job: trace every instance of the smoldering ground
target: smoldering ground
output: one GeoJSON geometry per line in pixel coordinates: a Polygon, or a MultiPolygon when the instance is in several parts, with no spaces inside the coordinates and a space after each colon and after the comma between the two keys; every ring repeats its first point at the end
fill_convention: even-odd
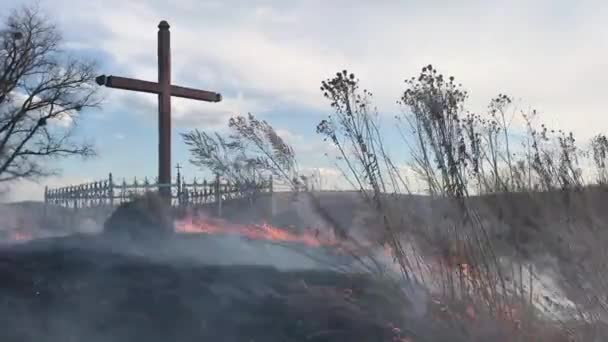
{"type": "Polygon", "coordinates": [[[322,248],[239,238],[235,236],[183,235],[165,234],[162,227],[146,227],[154,233],[142,237],[140,228],[159,223],[149,217],[131,217],[126,221],[115,215],[102,235],[77,234],[67,237],[42,239],[5,248],[0,252],[0,324],[1,341],[130,341],[134,340],[165,341],[215,340],[224,341],[332,341],[336,340],[387,341],[413,333],[403,324],[409,303],[402,290],[393,283],[372,278],[356,266],[351,258],[322,248]]]}
{"type": "MultiPolygon", "coordinates": [[[[346,253],[337,253],[333,246],[311,246],[281,242],[250,239],[227,234],[170,235],[160,238],[143,238],[136,233],[131,236],[77,234],[67,237],[36,240],[3,250],[0,256],[2,325],[8,327],[2,333],[3,340],[70,340],[117,341],[138,339],[179,341],[196,339],[290,341],[314,340],[334,341],[346,339],[364,341],[391,340],[395,338],[409,338],[414,341],[472,341],[509,336],[501,327],[480,312],[476,313],[475,338],[467,330],[437,318],[429,288],[418,288],[403,279],[391,255],[379,248],[368,252],[374,260],[355,258],[346,253]],[[384,266],[385,273],[372,272],[377,263],[384,266]]],[[[401,212],[412,220],[404,224],[423,226],[426,220],[436,220],[440,217],[448,221],[450,209],[427,201],[409,201],[401,212]]],[[[362,210],[347,208],[336,211],[338,224],[351,228],[360,239],[370,236],[357,228],[370,224],[366,220],[356,223],[362,210]]],[[[294,212],[285,212],[278,217],[285,222],[307,219],[316,224],[322,220],[317,214],[307,217],[312,210],[308,203],[294,212]]],[[[539,275],[540,255],[526,261],[535,265],[535,275],[547,284],[547,294],[558,285],[549,283],[560,277],[548,272],[539,275]]],[[[534,281],[534,292],[542,293],[542,282],[534,281]]],[[[507,258],[508,253],[501,253],[505,263],[516,263],[507,258]]],[[[321,204],[331,207],[331,198],[321,204]]],[[[439,312],[446,307],[441,302],[439,312]]],[[[424,249],[423,243],[415,248],[424,249]]]]}

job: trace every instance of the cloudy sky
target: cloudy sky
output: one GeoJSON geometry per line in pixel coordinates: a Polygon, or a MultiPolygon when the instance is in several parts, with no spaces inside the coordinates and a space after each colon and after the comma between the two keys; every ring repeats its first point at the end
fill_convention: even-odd
{"type": "MultiPolygon", "coordinates": [[[[187,164],[188,154],[177,134],[192,129],[223,130],[229,116],[251,112],[271,122],[295,146],[305,167],[321,167],[331,175],[331,163],[322,154],[329,149],[315,133],[316,123],[331,112],[319,89],[320,81],[343,69],[356,72],[364,87],[374,91],[376,105],[387,120],[400,110],[395,103],[404,88],[403,80],[417,75],[422,66],[431,63],[442,73],[455,76],[470,92],[469,108],[482,111],[491,98],[499,93],[506,93],[519,100],[522,107],[537,108],[551,127],[573,130],[583,139],[608,127],[608,117],[605,112],[605,80],[608,75],[608,31],[603,23],[608,16],[608,5],[602,1],[417,1],[225,0],[103,0],[38,0],[39,5],[57,24],[65,38],[65,49],[73,54],[97,60],[101,73],[156,80],[156,33],[158,21],[165,19],[171,24],[173,83],[221,92],[225,98],[221,104],[173,99],[173,161],[185,165],[185,171],[190,177],[201,173],[187,164]]],[[[41,199],[43,184],[56,185],[105,178],[110,171],[117,177],[152,176],[156,173],[156,96],[103,88],[105,103],[101,110],[83,113],[78,125],[79,134],[93,140],[100,155],[91,161],[71,160],[52,165],[63,170],[62,176],[44,180],[41,185],[27,182],[16,185],[9,199],[41,199]]],[[[20,0],[3,0],[3,9],[30,3],[20,0]]]]}

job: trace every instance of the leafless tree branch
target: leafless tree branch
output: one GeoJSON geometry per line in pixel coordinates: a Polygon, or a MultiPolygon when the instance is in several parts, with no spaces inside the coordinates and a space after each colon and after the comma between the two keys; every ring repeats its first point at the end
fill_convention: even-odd
{"type": "Polygon", "coordinates": [[[35,178],[53,173],[43,165],[51,159],[78,156],[88,157],[95,153],[91,144],[75,141],[73,135],[78,113],[88,108],[97,107],[99,103],[93,83],[95,75],[94,63],[80,61],[69,56],[60,49],[61,37],[56,27],[34,7],[24,7],[12,12],[1,31],[0,40],[0,182],[28,178],[35,178]]]}

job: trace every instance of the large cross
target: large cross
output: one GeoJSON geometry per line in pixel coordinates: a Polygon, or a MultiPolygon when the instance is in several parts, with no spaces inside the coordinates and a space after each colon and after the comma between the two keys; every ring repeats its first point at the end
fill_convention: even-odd
{"type": "Polygon", "coordinates": [[[158,24],[158,83],[129,78],[114,76],[107,76],[103,75],[96,78],[96,82],[100,85],[104,85],[108,87],[142,92],[158,94],[158,121],[159,125],[158,166],[158,172],[159,194],[170,201],[171,194],[171,96],[179,97],[211,102],[219,102],[222,98],[220,94],[214,92],[171,85],[170,45],[170,37],[169,24],[163,20],[158,24]]]}

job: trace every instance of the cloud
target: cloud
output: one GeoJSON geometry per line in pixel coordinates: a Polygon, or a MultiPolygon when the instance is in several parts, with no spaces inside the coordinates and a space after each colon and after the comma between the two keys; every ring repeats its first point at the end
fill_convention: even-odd
{"type": "MultiPolygon", "coordinates": [[[[505,92],[544,112],[556,125],[575,129],[585,136],[591,133],[584,121],[595,120],[606,126],[600,83],[608,76],[603,56],[608,52],[608,43],[601,35],[602,20],[608,9],[599,2],[561,4],[545,1],[534,2],[514,1],[502,6],[478,1],[467,1],[457,4],[441,1],[418,3],[380,1],[379,3],[345,2],[296,1],[292,2],[266,1],[255,3],[240,1],[179,1],[167,7],[162,2],[122,1],[111,0],[102,6],[95,4],[57,7],[69,11],[89,9],[83,13],[91,19],[91,25],[106,32],[96,44],[133,76],[154,79],[156,75],[156,22],[166,17],[172,25],[174,75],[180,75],[173,81],[228,92],[227,102],[239,92],[246,94],[244,105],[264,101],[266,108],[282,103],[324,111],[327,107],[317,90],[321,80],[344,68],[357,72],[365,86],[373,90],[381,110],[396,111],[395,101],[403,89],[403,79],[417,75],[421,66],[432,62],[442,71],[456,76],[471,92],[471,106],[480,111],[495,94],[505,92]]],[[[196,115],[185,107],[183,118],[196,115]]]]}
{"type": "Polygon", "coordinates": [[[305,164],[304,166],[317,165],[323,164],[330,160],[334,160],[339,154],[337,147],[332,143],[325,141],[319,136],[306,136],[294,133],[286,128],[282,127],[276,129],[277,134],[288,144],[293,147],[297,158],[305,164]]]}
{"type": "MultiPolygon", "coordinates": [[[[78,111],[74,110],[64,110],[66,108],[55,104],[52,108],[55,115],[49,120],[50,124],[60,128],[67,129],[72,127],[79,117],[78,111]]],[[[30,98],[24,91],[16,91],[11,94],[11,99],[2,105],[8,108],[13,108],[12,106],[19,108],[30,98]]],[[[51,106],[45,106],[40,109],[28,111],[27,117],[29,118],[49,116],[51,106]]],[[[33,96],[31,99],[32,103],[37,104],[43,100],[38,96],[33,96]]]]}
{"type": "MultiPolygon", "coordinates": [[[[320,82],[345,68],[357,74],[363,87],[370,89],[381,112],[389,117],[399,109],[395,102],[404,90],[403,80],[418,75],[421,67],[430,63],[447,75],[454,75],[470,93],[469,106],[476,111],[484,111],[490,99],[502,92],[518,99],[521,109],[536,108],[550,127],[574,130],[583,139],[608,126],[608,117],[604,113],[603,81],[608,77],[607,61],[608,47],[603,21],[608,14],[608,6],[598,0],[564,3],[545,0],[533,1],[516,0],[501,4],[473,0],[456,2],[434,0],[423,2],[374,1],[266,0],[253,2],[242,0],[184,0],[168,3],[158,0],[76,2],[64,0],[42,0],[42,4],[59,22],[71,49],[96,51],[101,60],[103,72],[154,81],[157,77],[156,44],[156,26],[162,18],[170,21],[172,34],[172,71],[174,84],[222,92],[225,100],[220,103],[207,103],[178,99],[173,100],[173,117],[176,126],[215,129],[224,127],[228,116],[252,112],[261,117],[278,108],[287,113],[296,112],[302,117],[310,112],[311,136],[317,116],[331,111],[319,90],[320,82]]],[[[131,112],[156,121],[157,105],[155,96],[108,89],[105,111],[131,112]]],[[[309,166],[318,161],[328,164],[322,156],[332,146],[306,134],[293,134],[288,139],[309,166]]],[[[288,122],[282,128],[291,132],[302,132],[288,122]]]]}
{"type": "MultiPolygon", "coordinates": [[[[227,124],[229,118],[236,115],[243,115],[249,112],[262,112],[266,108],[263,102],[259,101],[258,99],[246,97],[242,92],[232,97],[227,98],[219,103],[210,103],[178,98],[172,98],[171,102],[172,106],[171,113],[173,125],[180,128],[200,128],[216,130],[224,129],[227,124]]],[[[127,111],[131,114],[146,120],[151,120],[155,122],[158,120],[158,99],[156,95],[122,91],[118,90],[109,89],[104,91],[107,95],[106,106],[106,110],[119,112],[123,112],[127,111]]]]}
{"type": "Polygon", "coordinates": [[[301,174],[309,178],[309,186],[314,187],[315,190],[322,190],[326,191],[337,190],[356,190],[347,180],[341,170],[335,167],[310,167],[302,169],[301,174]]]}
{"type": "Polygon", "coordinates": [[[53,124],[66,129],[72,127],[77,119],[78,119],[78,114],[75,110],[70,112],[62,113],[63,114],[59,115],[52,120],[51,119],[52,124],[53,124]]]}

